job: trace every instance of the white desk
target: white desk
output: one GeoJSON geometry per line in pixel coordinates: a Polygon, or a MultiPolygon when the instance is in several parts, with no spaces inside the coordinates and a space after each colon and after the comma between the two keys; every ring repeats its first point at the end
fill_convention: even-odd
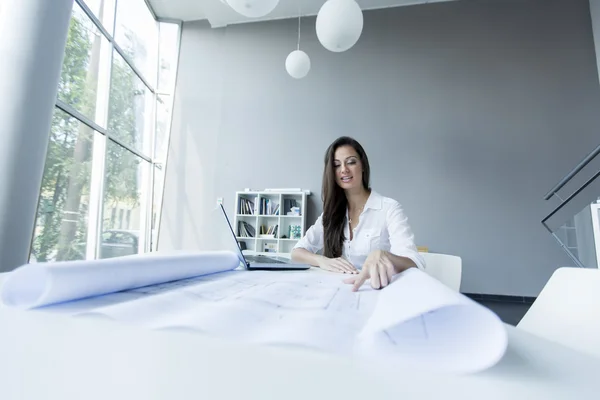
{"type": "Polygon", "coordinates": [[[403,399],[598,399],[600,392],[600,359],[589,357],[508,326],[510,347],[505,357],[498,365],[482,373],[464,376],[434,375],[418,371],[402,371],[348,359],[304,351],[279,348],[266,348],[222,341],[187,332],[148,331],[110,321],[82,319],[34,311],[26,312],[0,307],[0,398],[8,400],[123,399],[261,399],[403,399]]]}

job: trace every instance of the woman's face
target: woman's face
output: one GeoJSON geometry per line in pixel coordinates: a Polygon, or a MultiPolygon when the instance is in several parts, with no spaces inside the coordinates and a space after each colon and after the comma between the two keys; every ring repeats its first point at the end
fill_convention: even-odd
{"type": "Polygon", "coordinates": [[[360,157],[354,148],[348,145],[344,145],[335,150],[333,165],[337,183],[342,189],[347,190],[362,187],[362,169],[363,169],[360,157]]]}

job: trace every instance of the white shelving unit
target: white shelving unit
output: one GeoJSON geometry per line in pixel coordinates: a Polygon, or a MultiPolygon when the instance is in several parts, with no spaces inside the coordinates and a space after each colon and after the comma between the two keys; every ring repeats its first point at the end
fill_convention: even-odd
{"type": "Polygon", "coordinates": [[[234,228],[238,242],[245,243],[246,248],[243,253],[256,254],[289,254],[297,242],[304,234],[307,229],[306,225],[307,197],[311,193],[304,191],[284,191],[280,192],[270,191],[237,191],[235,197],[234,228]],[[243,236],[240,226],[244,222],[254,228],[254,237],[243,236]],[[290,230],[291,226],[299,226],[299,237],[290,237],[290,230]],[[266,230],[270,227],[277,226],[277,231],[273,234],[261,233],[261,225],[266,230]],[[299,210],[299,215],[286,215],[290,210],[290,206],[296,206],[299,210]],[[249,208],[243,205],[245,203],[253,207],[249,208]],[[277,207],[279,212],[273,214],[277,207]]]}

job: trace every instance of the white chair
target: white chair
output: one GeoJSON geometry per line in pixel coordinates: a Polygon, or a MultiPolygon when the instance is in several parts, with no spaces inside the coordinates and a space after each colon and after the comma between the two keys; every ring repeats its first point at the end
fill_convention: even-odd
{"type": "Polygon", "coordinates": [[[460,290],[461,279],[462,275],[462,261],[461,257],[451,255],[425,252],[421,252],[421,254],[425,260],[426,264],[426,268],[425,271],[431,276],[437,279],[452,289],[458,291],[460,290]]]}
{"type": "Polygon", "coordinates": [[[600,356],[600,270],[595,269],[564,267],[556,270],[550,278],[531,307],[518,324],[517,328],[586,353],[600,356]]]}

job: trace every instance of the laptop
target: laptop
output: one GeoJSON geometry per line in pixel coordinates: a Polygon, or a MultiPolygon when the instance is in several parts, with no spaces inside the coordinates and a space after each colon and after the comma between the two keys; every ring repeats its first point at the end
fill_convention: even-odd
{"type": "Polygon", "coordinates": [[[235,244],[240,261],[245,265],[247,270],[275,270],[279,271],[284,270],[308,270],[311,266],[307,264],[300,264],[291,262],[289,259],[282,257],[275,257],[259,255],[244,255],[239,245],[233,228],[222,204],[220,204],[221,211],[232,235],[232,239],[235,244]]]}

